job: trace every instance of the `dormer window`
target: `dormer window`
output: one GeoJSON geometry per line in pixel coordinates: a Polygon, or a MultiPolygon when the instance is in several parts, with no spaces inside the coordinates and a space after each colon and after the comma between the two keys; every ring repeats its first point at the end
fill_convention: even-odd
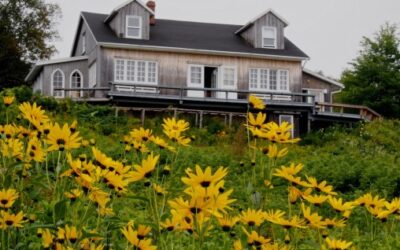
{"type": "Polygon", "coordinates": [[[277,32],[276,27],[267,26],[263,26],[262,29],[262,47],[265,48],[271,48],[275,49],[277,46],[277,32]]]}
{"type": "Polygon", "coordinates": [[[138,16],[126,16],[126,38],[142,39],[142,17],[138,16]]]}

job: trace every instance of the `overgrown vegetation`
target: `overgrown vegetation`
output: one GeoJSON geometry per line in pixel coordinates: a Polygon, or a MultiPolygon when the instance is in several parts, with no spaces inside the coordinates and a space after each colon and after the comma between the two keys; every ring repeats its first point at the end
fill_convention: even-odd
{"type": "Polygon", "coordinates": [[[1,249],[35,249],[57,247],[61,249],[152,249],[156,246],[160,249],[348,249],[396,249],[400,247],[397,235],[400,231],[398,220],[400,183],[400,122],[396,120],[377,121],[348,128],[339,126],[315,132],[304,137],[299,144],[283,144],[278,142],[295,142],[286,135],[291,127],[264,122],[262,113],[255,113],[248,125],[252,137],[248,138],[244,121],[239,121],[230,129],[216,118],[207,119],[205,128],[189,128],[184,116],[167,120],[168,114],[148,119],[143,130],[140,120],[132,114],[116,114],[112,106],[94,106],[32,95],[25,87],[0,93],[0,97],[16,96],[10,105],[0,104],[1,144],[0,215],[1,249]],[[20,103],[31,100],[42,106],[46,113],[29,111],[31,106],[20,103]],[[57,122],[61,128],[45,125],[57,122]],[[257,130],[258,126],[264,127],[263,133],[257,130]],[[43,115],[50,117],[47,123],[43,115]],[[37,123],[38,116],[42,122],[37,123]]]}

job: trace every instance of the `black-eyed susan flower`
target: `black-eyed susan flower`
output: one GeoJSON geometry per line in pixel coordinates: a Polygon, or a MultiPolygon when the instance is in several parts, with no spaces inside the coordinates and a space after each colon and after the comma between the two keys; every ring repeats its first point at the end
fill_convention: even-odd
{"type": "Polygon", "coordinates": [[[0,191],[0,208],[7,209],[11,207],[14,203],[17,198],[18,200],[19,195],[17,191],[14,189],[4,189],[0,191]]]}
{"type": "Polygon", "coordinates": [[[333,238],[329,238],[328,236],[325,241],[329,249],[339,250],[343,250],[348,249],[351,247],[352,243],[353,242],[349,242],[341,240],[337,240],[333,238]]]}
{"type": "Polygon", "coordinates": [[[66,239],[65,230],[64,228],[58,227],[56,236],[56,240],[57,242],[62,244],[64,243],[66,239]]]}
{"type": "MultiPolygon", "coordinates": [[[[50,249],[54,242],[54,237],[50,231],[49,229],[40,229],[41,230],[40,232],[42,240],[42,245],[44,249],[50,249]]],[[[37,230],[39,231],[39,229],[37,230]]]]}
{"type": "Polygon", "coordinates": [[[329,203],[335,211],[339,212],[343,212],[347,210],[352,210],[354,207],[354,203],[352,202],[343,202],[342,198],[337,198],[330,196],[328,200],[329,203]]]}
{"type": "Polygon", "coordinates": [[[77,230],[78,229],[74,226],[65,225],[65,236],[68,241],[73,244],[77,242],[81,235],[81,232],[77,230]]]}
{"type": "Polygon", "coordinates": [[[151,240],[152,239],[144,239],[140,240],[138,237],[138,232],[134,230],[133,230],[132,226],[129,225],[121,229],[122,234],[123,234],[130,244],[131,244],[137,249],[156,250],[156,247],[152,245],[151,240]]]}
{"type": "Polygon", "coordinates": [[[36,137],[34,137],[29,140],[26,150],[26,155],[28,163],[29,162],[33,160],[33,161],[38,162],[42,162],[45,160],[46,154],[46,153],[42,147],[42,145],[38,138],[36,137]]]}
{"type": "Polygon", "coordinates": [[[204,188],[208,188],[210,185],[214,185],[219,181],[223,179],[226,175],[228,173],[226,168],[222,167],[219,167],[215,173],[213,175],[212,172],[211,167],[207,167],[203,173],[203,171],[199,165],[196,165],[195,169],[197,169],[195,173],[191,172],[187,172],[187,177],[183,177],[181,178],[182,182],[189,186],[194,187],[200,186],[204,188]]]}
{"type": "Polygon", "coordinates": [[[48,151],[55,151],[59,150],[60,151],[69,150],[77,148],[81,147],[80,146],[81,137],[79,137],[79,132],[71,133],[68,124],[64,124],[62,128],[58,123],[55,123],[55,124],[50,131],[50,132],[47,136],[46,142],[49,146],[48,151]]]}
{"type": "Polygon", "coordinates": [[[305,220],[297,216],[293,216],[289,219],[283,218],[278,219],[273,223],[280,225],[284,228],[286,229],[297,228],[305,228],[306,222],[305,220]]]}
{"type": "Polygon", "coordinates": [[[174,118],[167,118],[163,119],[163,123],[162,126],[165,134],[174,134],[178,136],[179,135],[185,131],[189,129],[189,123],[184,120],[177,120],[174,118]]]}
{"type": "Polygon", "coordinates": [[[335,218],[331,219],[330,218],[326,218],[323,222],[323,223],[328,229],[337,228],[342,228],[346,226],[346,220],[344,219],[339,219],[335,218]]]}
{"type": "Polygon", "coordinates": [[[247,241],[248,245],[252,247],[253,246],[259,249],[263,246],[271,242],[271,239],[266,238],[260,235],[255,231],[254,230],[250,233],[244,228],[242,228],[247,237],[247,241]]]}
{"type": "Polygon", "coordinates": [[[144,237],[147,237],[151,231],[151,227],[149,226],[144,225],[140,224],[137,227],[137,236],[139,240],[142,240],[146,238],[144,237]]]}
{"type": "Polygon", "coordinates": [[[261,130],[266,128],[266,123],[265,125],[266,118],[267,118],[265,113],[259,112],[255,117],[253,113],[248,113],[247,122],[248,120],[248,127],[250,128],[257,129],[261,130]]]}
{"type": "Polygon", "coordinates": [[[14,227],[15,228],[22,228],[25,221],[23,220],[24,216],[24,214],[21,210],[20,212],[16,214],[10,213],[6,211],[0,211],[0,228],[5,229],[14,227]]]}
{"type": "Polygon", "coordinates": [[[172,231],[176,229],[177,228],[178,228],[179,221],[180,221],[178,217],[174,216],[170,219],[167,219],[163,222],[160,223],[161,227],[166,230],[168,231],[172,231]]]}
{"type": "Polygon", "coordinates": [[[331,195],[337,195],[337,193],[333,191],[333,186],[329,185],[328,185],[326,181],[323,181],[320,183],[319,184],[315,177],[308,177],[307,175],[307,180],[310,185],[310,187],[315,188],[317,191],[325,193],[331,195]]]}
{"type": "Polygon", "coordinates": [[[172,152],[176,152],[176,149],[168,144],[165,140],[159,137],[158,137],[155,136],[151,138],[151,141],[155,144],[161,149],[166,149],[172,152]]]}
{"type": "Polygon", "coordinates": [[[301,204],[303,215],[309,226],[315,228],[324,228],[326,227],[323,221],[323,220],[322,216],[318,215],[318,213],[313,213],[311,212],[311,208],[306,206],[303,204],[301,204]]]}
{"type": "Polygon", "coordinates": [[[302,198],[310,203],[314,204],[315,206],[319,206],[323,203],[328,199],[328,196],[324,195],[307,195],[303,194],[302,197],[302,198]]]}
{"type": "Polygon", "coordinates": [[[234,216],[225,215],[222,217],[217,218],[219,224],[223,231],[227,232],[231,231],[236,224],[240,219],[238,217],[234,216]]]}
{"type": "Polygon", "coordinates": [[[152,187],[155,193],[160,196],[164,195],[168,194],[167,193],[166,189],[161,186],[157,184],[152,184],[152,187]]]}
{"type": "Polygon", "coordinates": [[[1,152],[3,156],[3,157],[8,158],[19,159],[17,160],[22,161],[23,159],[23,148],[24,150],[23,144],[19,139],[15,139],[11,138],[12,139],[7,139],[4,141],[0,141],[1,147],[1,152]]]}
{"type": "Polygon", "coordinates": [[[285,214],[285,212],[278,209],[279,210],[269,210],[265,212],[263,212],[264,219],[275,224],[279,224],[277,222],[283,219],[283,217],[285,214]]]}
{"type": "Polygon", "coordinates": [[[35,126],[42,124],[49,120],[48,116],[46,115],[44,110],[39,106],[35,103],[31,104],[27,102],[25,102],[19,105],[19,109],[21,112],[23,117],[35,126]]]}
{"type": "Polygon", "coordinates": [[[285,147],[279,150],[277,144],[271,144],[266,147],[262,148],[261,150],[264,155],[268,156],[268,158],[272,159],[276,159],[281,158],[287,155],[288,151],[289,150],[285,147]]]}
{"type": "Polygon", "coordinates": [[[150,178],[153,172],[154,171],[159,159],[159,155],[154,156],[152,152],[146,159],[143,159],[141,165],[136,165],[134,166],[135,170],[129,173],[130,181],[136,182],[134,181],[139,181],[146,178],[150,178]]]}
{"type": "Polygon", "coordinates": [[[74,120],[70,126],[69,128],[71,132],[71,133],[75,133],[77,128],[78,124],[77,120],[74,120]]]}
{"type": "Polygon", "coordinates": [[[233,244],[233,250],[242,250],[244,249],[240,240],[235,240],[233,244]]]}
{"type": "Polygon", "coordinates": [[[249,208],[245,211],[242,211],[240,215],[240,218],[241,222],[249,226],[260,226],[265,220],[264,212],[260,210],[256,210],[249,208]]]}
{"type": "Polygon", "coordinates": [[[250,107],[255,109],[264,110],[265,108],[265,104],[263,100],[256,96],[252,95],[250,95],[249,98],[249,105],[250,107]]]}
{"type": "Polygon", "coordinates": [[[3,102],[6,107],[10,106],[13,102],[14,102],[15,98],[14,96],[4,96],[3,98],[3,102]]]}
{"type": "Polygon", "coordinates": [[[82,194],[82,191],[79,189],[73,189],[68,192],[64,192],[65,197],[66,197],[72,201],[74,201],[79,198],[82,194]]]}
{"type": "Polygon", "coordinates": [[[368,194],[365,194],[354,201],[354,204],[361,206],[370,207],[378,207],[380,208],[385,206],[386,200],[382,198],[381,199],[378,195],[374,196],[370,193],[366,193],[368,194]]]}
{"type": "Polygon", "coordinates": [[[152,137],[152,131],[149,129],[145,129],[142,127],[138,128],[140,129],[133,129],[130,133],[131,138],[135,141],[139,142],[143,142],[145,143],[151,139],[152,137]]]}

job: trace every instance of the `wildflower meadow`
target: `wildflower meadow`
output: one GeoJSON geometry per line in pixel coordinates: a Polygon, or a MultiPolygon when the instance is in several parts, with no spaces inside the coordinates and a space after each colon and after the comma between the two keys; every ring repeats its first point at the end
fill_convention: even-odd
{"type": "MultiPolygon", "coordinates": [[[[49,112],[36,100],[19,101],[11,91],[2,93],[1,113],[3,122],[0,127],[0,148],[1,152],[0,171],[0,249],[79,249],[90,250],[113,249],[235,249],[400,249],[399,231],[400,201],[395,192],[385,196],[372,190],[355,190],[350,193],[345,189],[337,190],[334,184],[307,171],[307,163],[301,161],[313,157],[313,152],[305,152],[300,138],[293,138],[291,134],[292,125],[284,122],[280,125],[267,119],[264,102],[254,96],[250,97],[247,119],[239,124],[231,144],[226,143],[208,152],[206,143],[199,143],[196,130],[185,117],[166,117],[148,127],[136,124],[112,139],[107,135],[92,132],[75,117],[55,112],[49,112]],[[224,150],[229,147],[237,151],[227,158],[224,150]]],[[[219,131],[202,142],[215,138],[221,144],[230,133],[219,131]]],[[[333,160],[323,164],[327,170],[333,164],[333,160]]],[[[96,116],[99,110],[84,115],[96,116]]],[[[352,171],[351,166],[340,171],[352,171]]]]}

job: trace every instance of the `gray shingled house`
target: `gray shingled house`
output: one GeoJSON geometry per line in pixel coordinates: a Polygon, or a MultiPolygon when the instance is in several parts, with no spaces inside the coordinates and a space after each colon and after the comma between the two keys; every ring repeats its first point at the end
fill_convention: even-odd
{"type": "Polygon", "coordinates": [[[34,91],[38,91],[45,95],[61,98],[69,97],[76,100],[105,101],[127,106],[175,106],[188,108],[237,111],[246,110],[248,94],[258,95],[266,101],[272,118],[280,122],[284,120],[295,124],[296,133],[309,130],[312,122],[320,120],[344,119],[357,120],[366,118],[365,114],[345,114],[342,109],[338,116],[331,103],[332,94],[339,92],[345,86],[335,81],[303,68],[301,63],[308,59],[307,55],[285,37],[285,28],[290,24],[272,10],[267,10],[244,25],[232,25],[156,19],[154,0],[145,4],[137,0],[131,0],[114,9],[110,14],[104,14],[81,12],[70,58],[38,62],[25,79],[33,84],[34,91]]]}

